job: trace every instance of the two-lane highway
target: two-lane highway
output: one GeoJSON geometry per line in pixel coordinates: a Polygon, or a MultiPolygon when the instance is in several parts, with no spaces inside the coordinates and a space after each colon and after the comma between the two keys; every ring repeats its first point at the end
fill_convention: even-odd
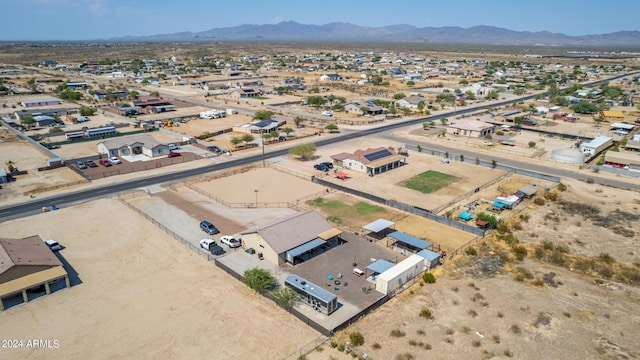
{"type": "MultiPolygon", "coordinates": [[[[188,178],[198,176],[211,172],[261,161],[263,155],[257,154],[250,156],[237,158],[223,163],[206,166],[173,173],[168,173],[131,181],[98,187],[30,201],[16,205],[0,208],[0,222],[19,217],[39,211],[44,207],[55,205],[61,206],[103,197],[108,195],[112,195],[151,185],[178,181],[188,178]]],[[[435,121],[444,117],[450,117],[454,115],[454,111],[431,116],[418,118],[404,122],[398,122],[378,127],[336,135],[325,136],[313,142],[319,147],[358,138],[388,132],[403,127],[420,124],[426,121],[435,121]]],[[[584,175],[564,170],[540,166],[503,158],[499,159],[502,164],[540,172],[563,177],[583,178],[584,175]]],[[[498,107],[532,99],[536,95],[530,95],[524,97],[456,110],[456,115],[471,113],[486,108],[487,106],[498,107]]],[[[273,158],[287,154],[290,147],[267,152],[264,159],[273,158]]],[[[627,183],[598,178],[599,181],[624,188],[638,188],[630,187],[627,183]]],[[[461,153],[471,157],[479,156],[478,154],[457,149],[447,149],[451,152],[461,153]]],[[[631,75],[625,74],[592,83],[608,81],[631,75]]]]}

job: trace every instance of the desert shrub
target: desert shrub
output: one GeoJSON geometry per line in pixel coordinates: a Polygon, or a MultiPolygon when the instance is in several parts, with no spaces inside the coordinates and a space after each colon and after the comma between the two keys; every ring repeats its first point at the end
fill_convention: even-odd
{"type": "Polygon", "coordinates": [[[359,332],[352,332],[354,333],[350,333],[349,336],[350,343],[354,345],[355,346],[360,346],[364,344],[364,336],[359,332]]]}
{"type": "Polygon", "coordinates": [[[336,342],[332,341],[330,343],[330,347],[332,348],[336,348],[338,344],[336,342]]]}
{"type": "Polygon", "coordinates": [[[390,336],[395,337],[403,337],[407,334],[406,333],[399,329],[398,329],[391,330],[390,335],[390,336]]]}
{"type": "Polygon", "coordinates": [[[465,334],[469,334],[471,331],[470,327],[465,325],[465,326],[462,327],[460,331],[465,334]]]}
{"type": "Polygon", "coordinates": [[[544,196],[545,199],[553,202],[556,201],[557,201],[558,197],[557,193],[552,191],[551,192],[547,192],[544,196]]]}
{"type": "Polygon", "coordinates": [[[498,233],[505,234],[510,232],[509,226],[505,223],[501,223],[497,225],[496,229],[498,233]]]}
{"type": "Polygon", "coordinates": [[[414,346],[418,345],[417,344],[417,341],[412,339],[408,341],[409,345],[414,346]]]}
{"type": "Polygon", "coordinates": [[[517,274],[522,275],[523,278],[526,279],[533,279],[534,277],[533,273],[529,270],[521,266],[519,266],[515,269],[517,274]]]}
{"type": "Polygon", "coordinates": [[[432,345],[428,343],[424,345],[424,347],[426,350],[430,350],[432,349],[432,345]]]}
{"type": "Polygon", "coordinates": [[[533,204],[540,206],[544,206],[546,202],[545,201],[544,199],[540,197],[536,197],[533,202],[535,203],[533,204]]]}
{"type": "Polygon", "coordinates": [[[498,312],[497,315],[498,318],[503,318],[504,316],[505,315],[501,312],[498,312]]]}
{"type": "Polygon", "coordinates": [[[521,214],[519,217],[522,221],[527,222],[529,221],[530,217],[530,215],[528,214],[521,214]]]}
{"type": "Polygon", "coordinates": [[[455,342],[453,338],[449,337],[447,337],[446,339],[445,337],[445,342],[449,343],[450,344],[454,344],[454,342],[455,342]]]}
{"type": "Polygon", "coordinates": [[[544,312],[540,312],[536,318],[533,324],[533,326],[537,328],[541,325],[549,325],[552,319],[551,314],[544,312]]]}
{"type": "Polygon", "coordinates": [[[435,277],[432,273],[428,272],[425,272],[422,277],[424,282],[426,283],[430,283],[431,284],[436,282],[436,278],[435,277]]]}
{"type": "Polygon", "coordinates": [[[425,335],[426,333],[424,330],[420,329],[418,331],[417,329],[417,334],[421,335],[425,335]]]}
{"type": "Polygon", "coordinates": [[[503,354],[507,357],[513,357],[513,353],[509,350],[507,349],[505,350],[504,350],[503,354]]]}
{"type": "Polygon", "coordinates": [[[478,316],[478,314],[475,310],[471,309],[473,310],[469,310],[468,313],[470,316],[474,318],[478,316]]]}
{"type": "Polygon", "coordinates": [[[345,348],[345,344],[342,343],[337,346],[337,350],[341,352],[344,352],[345,348]]]}
{"type": "Polygon", "coordinates": [[[381,347],[381,345],[380,344],[376,342],[377,343],[373,343],[372,346],[373,349],[380,349],[381,347]]]}
{"type": "Polygon", "coordinates": [[[594,179],[590,177],[586,179],[586,183],[591,184],[595,183],[594,182],[594,179]]]}
{"type": "Polygon", "coordinates": [[[446,333],[448,335],[453,335],[455,331],[453,331],[455,330],[451,328],[447,328],[446,333]]]}
{"type": "Polygon", "coordinates": [[[532,285],[536,286],[541,287],[545,286],[545,284],[544,280],[540,279],[536,279],[532,281],[532,285]]]}
{"type": "MultiPolygon", "coordinates": [[[[455,286],[451,288],[452,291],[456,292],[460,291],[459,290],[458,286],[455,286]]],[[[638,263],[638,267],[640,267],[640,263],[638,263]]]]}
{"type": "Polygon", "coordinates": [[[406,352],[408,353],[400,354],[396,355],[395,360],[411,360],[415,359],[414,355],[411,355],[413,354],[406,352]]]}
{"type": "Polygon", "coordinates": [[[522,226],[520,222],[514,222],[511,227],[514,230],[522,230],[522,226]]]}
{"type": "Polygon", "coordinates": [[[566,311],[562,313],[564,314],[563,315],[568,318],[571,318],[571,313],[567,311],[566,311]]]}
{"type": "Polygon", "coordinates": [[[481,342],[478,340],[474,340],[473,342],[472,340],[472,345],[475,347],[479,347],[481,346],[481,342]]]}
{"type": "Polygon", "coordinates": [[[465,250],[465,254],[469,256],[476,256],[477,254],[477,252],[474,247],[471,246],[466,249],[465,250]]]}
{"type": "Polygon", "coordinates": [[[510,331],[515,334],[521,334],[522,330],[519,325],[515,324],[514,324],[510,327],[510,331]]]}
{"type": "Polygon", "coordinates": [[[495,343],[498,344],[501,342],[500,336],[498,335],[493,335],[492,338],[495,343]]]}
{"type": "Polygon", "coordinates": [[[599,255],[599,259],[605,263],[609,265],[613,264],[615,261],[615,259],[607,253],[602,253],[599,255]]]}
{"type": "Polygon", "coordinates": [[[524,246],[520,245],[513,245],[512,248],[517,260],[522,261],[527,255],[527,250],[524,246]]]}
{"type": "Polygon", "coordinates": [[[452,302],[452,304],[456,306],[459,305],[459,301],[457,299],[453,299],[452,302]]]}
{"type": "Polygon", "coordinates": [[[557,185],[557,189],[562,192],[563,192],[567,190],[567,186],[565,184],[561,183],[560,183],[557,185]]]}
{"type": "Polygon", "coordinates": [[[433,319],[433,316],[431,310],[425,307],[423,308],[422,308],[419,315],[424,318],[429,319],[433,319]]]}

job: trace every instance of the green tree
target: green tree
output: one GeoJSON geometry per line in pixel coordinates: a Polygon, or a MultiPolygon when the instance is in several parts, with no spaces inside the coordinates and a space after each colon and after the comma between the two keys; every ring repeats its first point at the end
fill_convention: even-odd
{"type": "Polygon", "coordinates": [[[274,285],[276,280],[269,270],[256,268],[250,269],[245,271],[243,275],[243,282],[252,289],[258,292],[262,292],[274,285]]]}
{"type": "Polygon", "coordinates": [[[255,137],[252,135],[247,133],[247,134],[242,135],[240,139],[241,139],[241,141],[245,143],[245,147],[251,142],[255,140],[255,137]]]}
{"type": "Polygon", "coordinates": [[[469,83],[470,82],[466,79],[463,79],[459,81],[459,84],[464,85],[468,85],[469,83]]]}
{"type": "Polygon", "coordinates": [[[495,160],[491,160],[491,162],[492,168],[496,168],[497,166],[497,161],[495,160]]]}
{"type": "Polygon", "coordinates": [[[448,121],[448,119],[446,118],[441,118],[440,121],[443,125],[446,125],[448,121]]]}
{"type": "Polygon", "coordinates": [[[490,226],[495,228],[498,225],[499,221],[496,217],[487,213],[483,212],[480,212],[476,214],[476,219],[478,220],[487,222],[490,226]]]}
{"type": "Polygon", "coordinates": [[[393,95],[393,97],[395,100],[399,100],[406,97],[406,94],[402,93],[397,93],[393,95]]]}
{"type": "Polygon", "coordinates": [[[294,307],[298,300],[299,296],[295,291],[287,287],[279,288],[273,291],[271,294],[276,303],[283,308],[288,310],[294,307]]]}
{"type": "Polygon", "coordinates": [[[307,104],[311,106],[318,107],[319,107],[323,106],[326,102],[327,100],[322,96],[309,96],[307,99],[307,104]]]}
{"type": "Polygon", "coordinates": [[[138,91],[133,90],[128,92],[128,98],[131,99],[137,99],[139,96],[140,95],[138,91]]]}
{"type": "Polygon", "coordinates": [[[309,143],[307,144],[303,144],[296,146],[289,150],[290,154],[297,156],[298,156],[303,160],[307,160],[311,159],[314,155],[316,151],[316,145],[313,143],[309,143]]]}
{"type": "Polygon", "coordinates": [[[239,144],[243,142],[241,138],[242,137],[232,137],[232,139],[230,141],[232,145],[237,148],[239,144]]]}
{"type": "Polygon", "coordinates": [[[600,108],[595,104],[580,102],[582,103],[575,104],[570,107],[570,109],[576,113],[585,114],[592,114],[600,112],[600,108]]]}
{"type": "Polygon", "coordinates": [[[96,110],[95,108],[86,106],[82,106],[79,110],[79,114],[82,116],[91,116],[95,114],[96,110]]]}
{"type": "Polygon", "coordinates": [[[293,131],[294,133],[294,129],[293,129],[289,127],[284,127],[286,128],[282,128],[282,131],[287,135],[285,136],[289,136],[293,131]]]}
{"type": "Polygon", "coordinates": [[[300,117],[295,117],[294,120],[294,122],[297,128],[300,128],[302,124],[304,121],[304,119],[300,117]]]}
{"type": "Polygon", "coordinates": [[[319,93],[320,91],[319,87],[315,86],[317,87],[313,87],[308,90],[308,91],[310,94],[313,93],[319,93]]]}
{"type": "Polygon", "coordinates": [[[15,162],[11,160],[8,160],[4,162],[7,167],[7,169],[9,173],[13,173],[15,164],[16,164],[15,162]]]}
{"type": "Polygon", "coordinates": [[[151,98],[152,97],[156,97],[154,98],[160,97],[160,95],[158,91],[154,91],[150,93],[151,98]]]}
{"type": "Polygon", "coordinates": [[[534,148],[536,146],[536,142],[534,141],[529,141],[528,144],[529,148],[534,148]]]}
{"type": "Polygon", "coordinates": [[[332,123],[325,125],[325,129],[329,131],[330,133],[337,132],[339,129],[338,125],[332,123]]]}
{"type": "Polygon", "coordinates": [[[415,86],[415,82],[411,80],[410,80],[406,82],[406,85],[409,86],[415,86]]]}
{"type": "Polygon", "coordinates": [[[20,123],[23,125],[27,126],[28,129],[32,129],[30,128],[36,123],[35,119],[31,116],[26,116],[22,118],[21,117],[20,123]]]}
{"type": "Polygon", "coordinates": [[[268,120],[272,118],[273,112],[266,110],[262,110],[260,111],[256,111],[253,117],[253,119],[260,120],[268,120]]]}
{"type": "Polygon", "coordinates": [[[68,90],[66,90],[59,94],[60,98],[71,101],[78,101],[82,98],[82,94],[79,92],[68,90]]]}
{"type": "Polygon", "coordinates": [[[35,92],[37,89],[37,84],[35,80],[35,79],[31,78],[33,79],[29,79],[26,84],[30,91],[35,92]]]}
{"type": "Polygon", "coordinates": [[[489,90],[485,96],[485,99],[488,100],[494,100],[498,99],[499,96],[497,91],[491,90],[490,92],[489,90]]]}

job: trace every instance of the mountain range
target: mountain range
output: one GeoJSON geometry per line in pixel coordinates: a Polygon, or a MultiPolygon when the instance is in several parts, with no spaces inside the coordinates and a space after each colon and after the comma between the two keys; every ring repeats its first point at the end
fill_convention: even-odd
{"type": "Polygon", "coordinates": [[[466,28],[458,27],[420,27],[404,24],[375,27],[361,26],[349,23],[338,22],[321,25],[302,24],[292,21],[286,21],[275,24],[253,25],[246,24],[232,27],[216,28],[199,32],[184,32],[143,36],[129,36],[112,39],[122,41],[344,41],[400,42],[415,43],[452,44],[522,45],[539,46],[596,46],[619,47],[640,45],[640,31],[623,31],[604,34],[571,36],[560,33],[519,31],[484,25],[466,28]]]}

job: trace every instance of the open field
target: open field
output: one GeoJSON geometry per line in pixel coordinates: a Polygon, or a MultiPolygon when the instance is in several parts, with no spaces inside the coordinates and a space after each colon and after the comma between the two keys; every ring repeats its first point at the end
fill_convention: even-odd
{"type": "Polygon", "coordinates": [[[428,194],[450,185],[453,182],[457,180],[457,178],[453,176],[435,171],[429,170],[403,182],[401,185],[411,189],[419,191],[425,194],[428,194]]]}
{"type": "MultiPolygon", "coordinates": [[[[607,229],[587,219],[591,214],[570,215],[562,208],[560,201],[598,206],[601,216],[614,211],[628,213],[625,220],[617,220],[621,226],[631,230],[640,213],[636,194],[575,181],[568,181],[566,192],[558,191],[559,199],[540,206],[531,206],[507,226],[529,253],[519,262],[507,242],[512,238],[503,234],[504,241],[490,236],[474,245],[478,255],[456,257],[435,272],[438,281],[434,284],[415,285],[331,340],[337,345],[344,344],[351,332],[360,332],[364,338],[364,345],[352,348],[359,354],[367,353],[371,359],[400,359],[400,355],[410,354],[415,359],[436,357],[440,359],[475,358],[515,358],[519,359],[562,358],[613,358],[630,359],[640,357],[640,347],[635,340],[640,334],[637,314],[640,310],[640,283],[638,278],[640,258],[635,250],[638,235],[630,237],[617,234],[614,226],[607,229]],[[534,248],[543,246],[545,241],[551,244],[544,248],[567,248],[558,255],[551,256],[551,250],[545,250],[539,259],[534,248]],[[600,273],[573,267],[581,263],[595,263],[600,273]],[[637,279],[632,283],[619,282],[619,271],[626,267],[625,279],[637,279]],[[551,211],[560,216],[558,222],[545,216],[551,211]],[[430,311],[432,319],[419,316],[425,309],[430,311]],[[553,265],[564,257],[565,266],[553,265]],[[609,267],[613,275],[604,272],[609,267]]],[[[313,351],[307,359],[323,360],[331,356],[339,360],[344,360],[352,357],[324,345],[321,351],[313,351]]]]}
{"type": "Polygon", "coordinates": [[[44,359],[53,357],[71,359],[107,359],[127,357],[142,358],[197,358],[207,353],[226,359],[281,359],[316,338],[317,334],[271,302],[255,294],[246,287],[162,232],[151,224],[116,201],[106,199],[4,223],[0,227],[3,236],[20,237],[38,234],[44,239],[53,237],[66,247],[61,254],[77,271],[82,283],[71,288],[1,312],[0,336],[4,339],[57,339],[61,346],[57,349],[0,349],[0,357],[44,359]],[[118,224],[107,231],[100,231],[105,224],[118,224]],[[109,214],[109,221],[105,222],[104,214],[109,214]]]}

